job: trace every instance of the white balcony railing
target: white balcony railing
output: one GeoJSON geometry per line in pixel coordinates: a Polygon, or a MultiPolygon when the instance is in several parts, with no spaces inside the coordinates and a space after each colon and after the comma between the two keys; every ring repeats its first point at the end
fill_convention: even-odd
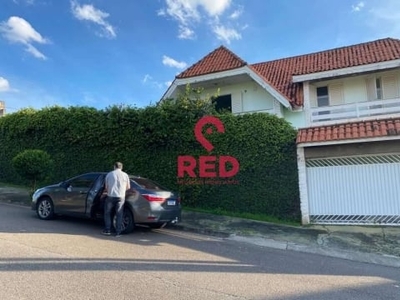
{"type": "Polygon", "coordinates": [[[359,119],[364,119],[375,118],[378,116],[391,115],[396,114],[400,114],[400,98],[396,98],[394,99],[382,100],[363,102],[348,104],[314,108],[311,109],[311,124],[330,123],[334,123],[342,120],[359,119]]]}

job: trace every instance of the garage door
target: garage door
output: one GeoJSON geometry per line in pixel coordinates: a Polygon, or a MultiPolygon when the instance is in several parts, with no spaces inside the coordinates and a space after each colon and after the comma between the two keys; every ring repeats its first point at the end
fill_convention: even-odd
{"type": "Polygon", "coordinates": [[[306,159],[306,165],[310,222],[316,224],[354,224],[375,225],[379,224],[392,225],[400,225],[400,155],[396,154],[390,155],[359,156],[322,159],[306,159]]]}

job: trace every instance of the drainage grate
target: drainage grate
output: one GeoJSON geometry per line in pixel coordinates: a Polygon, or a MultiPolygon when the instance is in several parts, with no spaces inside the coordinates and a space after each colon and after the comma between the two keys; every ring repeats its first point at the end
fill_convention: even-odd
{"type": "Polygon", "coordinates": [[[360,165],[377,164],[400,163],[400,154],[389,154],[387,155],[361,156],[353,157],[328,158],[320,159],[306,159],[306,167],[318,167],[339,166],[360,165]]]}
{"type": "Polygon", "coordinates": [[[352,225],[396,225],[400,226],[400,215],[310,215],[310,222],[313,224],[340,224],[345,225],[343,224],[352,225]]]}

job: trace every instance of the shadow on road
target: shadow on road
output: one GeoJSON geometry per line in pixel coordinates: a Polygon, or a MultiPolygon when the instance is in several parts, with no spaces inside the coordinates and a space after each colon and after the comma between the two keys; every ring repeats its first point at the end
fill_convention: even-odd
{"type": "MultiPolygon", "coordinates": [[[[307,280],[306,275],[372,277],[392,280],[393,284],[380,284],[373,287],[377,294],[399,284],[400,273],[398,269],[349,261],[297,252],[293,255],[288,251],[265,248],[197,234],[193,234],[169,228],[155,230],[137,227],[133,233],[117,239],[113,236],[107,237],[101,235],[102,223],[89,220],[85,220],[68,217],[59,217],[55,220],[47,221],[39,220],[33,211],[23,207],[0,204],[0,233],[21,234],[58,234],[86,236],[103,240],[110,240],[118,244],[120,243],[152,247],[157,246],[163,251],[162,247],[169,244],[179,248],[185,248],[206,253],[222,259],[218,260],[203,260],[167,259],[154,259],[150,260],[128,258],[124,259],[75,257],[71,258],[20,258],[16,257],[0,258],[0,272],[17,271],[41,272],[46,271],[148,271],[175,272],[205,272],[227,274],[231,273],[252,274],[279,274],[302,275],[307,280]]],[[[338,294],[341,290],[332,290],[309,294],[288,296],[280,298],[267,298],[276,300],[285,299],[339,299],[338,294]]],[[[356,286],[345,290],[348,295],[361,295],[370,293],[371,287],[356,286]]]]}

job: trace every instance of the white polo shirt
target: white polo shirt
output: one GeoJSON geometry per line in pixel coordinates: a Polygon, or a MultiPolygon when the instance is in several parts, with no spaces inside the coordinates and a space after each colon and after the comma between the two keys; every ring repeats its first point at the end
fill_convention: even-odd
{"type": "Polygon", "coordinates": [[[115,170],[108,173],[105,179],[105,182],[108,196],[113,197],[119,197],[125,199],[125,196],[126,190],[130,188],[130,183],[129,176],[124,172],[120,169],[115,169],[115,170]]]}

